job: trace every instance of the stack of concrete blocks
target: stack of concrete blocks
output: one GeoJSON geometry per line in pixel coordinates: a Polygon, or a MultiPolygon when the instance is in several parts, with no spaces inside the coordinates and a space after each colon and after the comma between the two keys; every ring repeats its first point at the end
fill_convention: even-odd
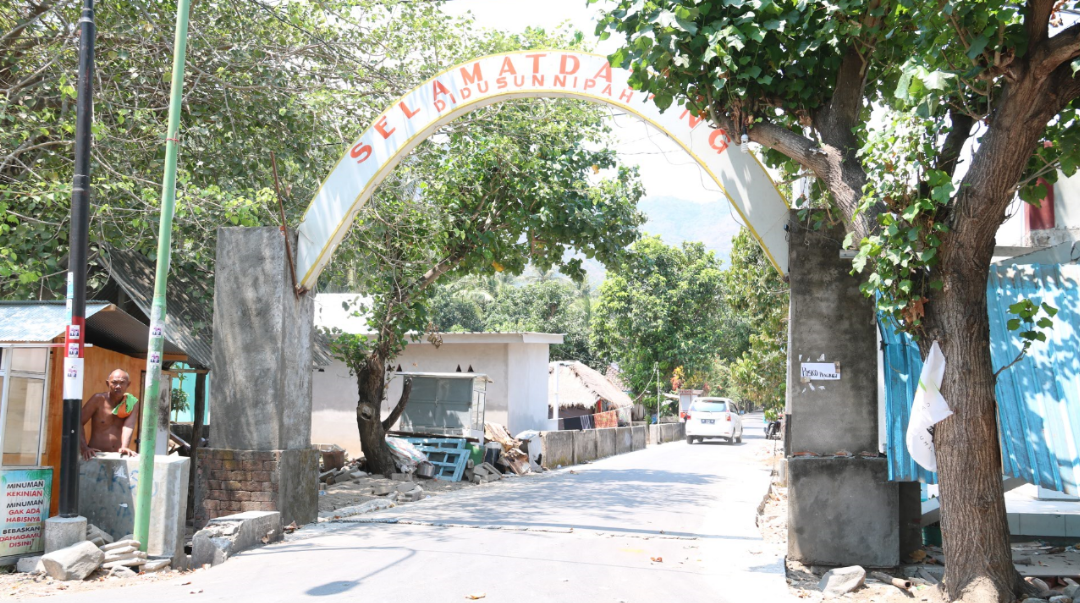
{"type": "Polygon", "coordinates": [[[886,458],[872,458],[878,451],[877,378],[877,340],[873,302],[859,291],[859,278],[851,275],[851,261],[840,257],[843,226],[823,231],[810,231],[792,210],[789,226],[790,309],[787,396],[789,418],[785,444],[789,501],[788,556],[807,565],[883,567],[898,566],[902,553],[920,545],[918,527],[919,485],[889,482],[886,458]],[[801,364],[805,362],[837,363],[841,380],[802,381],[801,364]],[[916,513],[914,525],[908,514],[916,513]]]}
{"type": "MultiPolygon", "coordinates": [[[[319,452],[311,447],[311,396],[313,295],[296,295],[286,253],[284,236],[278,228],[221,228],[218,232],[215,278],[212,402],[214,419],[210,433],[211,448],[197,450],[195,525],[204,526],[208,520],[238,512],[278,511],[284,524],[315,522],[317,514],[319,452]]],[[[296,249],[296,234],[291,232],[292,250],[296,249]]]]}
{"type": "MultiPolygon", "coordinates": [[[[139,458],[122,457],[117,453],[100,453],[94,458],[79,462],[79,489],[80,511],[91,524],[111,537],[105,544],[134,532],[135,495],[139,478],[139,458]]],[[[187,509],[190,458],[159,455],[155,457],[147,552],[152,557],[167,557],[178,561],[176,567],[181,567],[184,556],[186,507],[187,509]]]]}

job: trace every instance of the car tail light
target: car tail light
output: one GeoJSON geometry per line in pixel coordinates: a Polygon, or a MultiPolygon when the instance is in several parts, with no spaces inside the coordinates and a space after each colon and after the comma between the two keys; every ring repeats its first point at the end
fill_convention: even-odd
{"type": "Polygon", "coordinates": [[[727,414],[725,419],[727,422],[731,422],[732,420],[731,415],[729,414],[727,414]]]}
{"type": "Polygon", "coordinates": [[[691,419],[691,415],[688,413],[685,414],[685,419],[686,421],[690,421],[691,419]]]}

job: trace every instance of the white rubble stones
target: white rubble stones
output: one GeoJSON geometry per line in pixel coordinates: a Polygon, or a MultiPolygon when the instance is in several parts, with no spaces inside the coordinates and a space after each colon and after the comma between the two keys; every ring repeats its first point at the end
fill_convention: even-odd
{"type": "Polygon", "coordinates": [[[138,576],[137,572],[128,567],[123,566],[119,566],[109,570],[108,577],[113,578],[126,579],[138,576]]]}
{"type": "Polygon", "coordinates": [[[87,525],[86,539],[99,547],[108,545],[114,542],[114,538],[103,530],[92,524],[87,525]]]}
{"type": "Polygon", "coordinates": [[[33,556],[20,558],[17,562],[16,567],[17,572],[22,573],[42,573],[46,570],[41,562],[42,556],[38,555],[39,556],[33,556]]]}
{"type": "Polygon", "coordinates": [[[124,539],[113,543],[104,545],[105,546],[100,547],[102,551],[108,553],[113,551],[130,547],[134,549],[140,549],[140,543],[133,539],[124,539]]]}
{"type": "Polygon", "coordinates": [[[102,565],[105,555],[99,548],[89,541],[85,541],[53,552],[43,556],[41,561],[47,574],[56,580],[83,580],[102,565]]]}
{"type": "Polygon", "coordinates": [[[838,597],[853,591],[865,584],[866,572],[861,566],[851,566],[831,570],[825,573],[818,585],[819,590],[821,590],[825,599],[830,599],[838,597]]]}
{"type": "Polygon", "coordinates": [[[150,559],[142,566],[142,571],[146,573],[151,573],[163,570],[169,567],[171,563],[171,559],[167,558],[150,559]]]}

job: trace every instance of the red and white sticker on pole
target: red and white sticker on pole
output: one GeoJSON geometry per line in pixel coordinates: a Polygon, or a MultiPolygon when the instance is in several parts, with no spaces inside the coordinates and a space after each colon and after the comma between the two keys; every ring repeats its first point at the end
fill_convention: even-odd
{"type": "Polygon", "coordinates": [[[83,400],[83,382],[85,327],[85,317],[72,317],[72,302],[74,295],[73,273],[68,273],[67,302],[68,324],[65,335],[65,344],[63,392],[63,399],[74,399],[83,400]]]}

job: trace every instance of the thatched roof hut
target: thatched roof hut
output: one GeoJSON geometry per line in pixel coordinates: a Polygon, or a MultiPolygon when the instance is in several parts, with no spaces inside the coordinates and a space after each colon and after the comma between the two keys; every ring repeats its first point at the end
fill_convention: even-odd
{"type": "Polygon", "coordinates": [[[596,402],[602,402],[602,411],[633,406],[633,401],[629,396],[614,385],[601,373],[580,362],[574,361],[549,362],[549,408],[553,408],[557,398],[561,410],[575,408],[596,410],[596,402]]]}

